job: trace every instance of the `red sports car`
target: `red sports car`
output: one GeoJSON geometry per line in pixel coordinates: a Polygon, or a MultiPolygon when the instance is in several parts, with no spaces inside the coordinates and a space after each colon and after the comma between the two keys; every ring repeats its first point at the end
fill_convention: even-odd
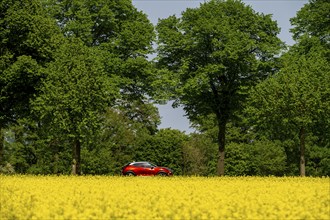
{"type": "Polygon", "coordinates": [[[132,162],[125,165],[122,169],[122,174],[128,176],[134,176],[138,175],[147,176],[153,176],[157,175],[162,176],[169,176],[173,175],[173,174],[172,170],[166,167],[163,167],[157,166],[149,162],[143,161],[139,162],[132,162]]]}

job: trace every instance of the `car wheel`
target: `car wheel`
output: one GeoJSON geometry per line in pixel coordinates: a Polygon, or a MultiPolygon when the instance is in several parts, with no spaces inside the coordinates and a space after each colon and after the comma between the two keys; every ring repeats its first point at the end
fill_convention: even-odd
{"type": "Polygon", "coordinates": [[[125,173],[125,176],[134,176],[136,175],[132,172],[129,172],[125,173]]]}
{"type": "Polygon", "coordinates": [[[166,176],[168,175],[164,172],[160,172],[156,175],[161,176],[166,176]]]}

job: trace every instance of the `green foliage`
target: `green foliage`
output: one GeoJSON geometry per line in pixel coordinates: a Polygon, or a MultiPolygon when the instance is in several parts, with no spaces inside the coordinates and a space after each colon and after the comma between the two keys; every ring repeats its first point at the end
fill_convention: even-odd
{"type": "Polygon", "coordinates": [[[41,71],[47,76],[40,88],[41,93],[34,102],[34,110],[46,124],[48,121],[50,131],[54,134],[65,135],[68,139],[76,138],[81,139],[93,133],[100,123],[100,113],[104,112],[106,107],[112,103],[118,93],[117,83],[117,77],[108,77],[105,71],[104,63],[103,59],[106,59],[105,54],[95,49],[91,49],[78,42],[74,41],[64,45],[57,55],[56,60],[48,65],[49,66],[41,71]]]}
{"type": "Polygon", "coordinates": [[[114,103],[116,96],[119,92],[118,85],[118,77],[108,76],[105,70],[104,60],[107,58],[106,53],[93,48],[89,48],[85,46],[78,40],[73,40],[67,44],[64,44],[62,48],[57,52],[57,58],[41,71],[47,76],[42,82],[40,89],[40,94],[33,102],[34,112],[43,125],[56,139],[60,138],[70,142],[73,146],[73,163],[77,165],[73,167],[73,173],[80,173],[80,159],[81,143],[83,143],[100,128],[101,122],[101,114],[105,111],[106,107],[114,103]]]}
{"type": "Polygon", "coordinates": [[[23,0],[24,1],[6,0],[0,3],[0,71],[0,123],[2,128],[9,123],[15,122],[21,117],[28,115],[30,106],[29,103],[30,100],[36,92],[36,88],[42,76],[38,74],[38,69],[53,58],[53,52],[59,45],[62,40],[60,32],[54,20],[47,16],[39,1],[23,0]]]}
{"type": "Polygon", "coordinates": [[[246,175],[252,174],[252,166],[253,160],[251,160],[250,155],[250,146],[246,144],[237,144],[232,142],[227,145],[226,158],[226,162],[225,160],[226,165],[225,170],[226,168],[226,174],[229,175],[235,176],[246,175]]]}
{"type": "MultiPolygon", "coordinates": [[[[115,163],[114,158],[109,149],[107,148],[96,149],[88,150],[88,148],[83,148],[81,153],[82,157],[82,173],[90,174],[95,175],[109,174],[113,174],[115,173],[113,169],[115,168],[114,161],[115,163]]],[[[116,172],[117,175],[120,172],[116,172]]]]}
{"type": "Polygon", "coordinates": [[[307,175],[314,176],[330,176],[330,148],[328,147],[324,147],[312,146],[309,152],[309,155],[307,163],[306,171],[307,175]]]}
{"type": "Polygon", "coordinates": [[[153,27],[145,14],[137,10],[132,4],[130,0],[79,0],[73,1],[43,0],[46,6],[49,14],[57,20],[62,32],[66,38],[79,38],[87,47],[98,47],[100,50],[109,52],[108,57],[108,62],[105,70],[110,74],[116,73],[122,80],[120,85],[122,94],[126,96],[124,99],[130,98],[130,100],[143,99],[145,94],[152,92],[149,85],[153,76],[150,64],[146,58],[147,54],[151,53],[154,36],[153,27]]]}
{"type": "Polygon", "coordinates": [[[154,36],[153,27],[146,15],[136,9],[132,4],[130,0],[124,0],[120,1],[112,0],[79,0],[73,1],[43,0],[50,15],[56,19],[63,33],[67,37],[74,37],[79,38],[88,46],[97,46],[102,45],[109,49],[111,52],[126,58],[139,56],[143,54],[146,55],[149,49],[151,49],[151,40],[154,36]]]}
{"type": "Polygon", "coordinates": [[[261,77],[259,73],[266,61],[273,59],[272,54],[279,50],[281,43],[276,36],[279,30],[269,16],[257,14],[252,9],[237,1],[212,1],[202,4],[198,9],[188,9],[182,13],[182,18],[170,17],[159,21],[157,29],[159,35],[158,64],[167,68],[172,71],[177,72],[172,80],[178,82],[180,86],[174,85],[173,91],[184,106],[190,118],[195,118],[199,115],[218,112],[224,115],[231,114],[233,110],[238,108],[236,101],[240,100],[242,86],[251,83],[257,78],[261,77]]]}
{"type": "Polygon", "coordinates": [[[329,14],[330,12],[330,2],[327,0],[310,0],[308,4],[304,4],[306,5],[298,11],[296,16],[290,20],[294,28],[290,30],[293,34],[293,38],[296,40],[300,39],[304,35],[312,36],[316,37],[321,41],[327,43],[329,46],[330,22],[329,14]]]}
{"type": "Polygon", "coordinates": [[[286,155],[284,150],[280,143],[281,142],[261,141],[257,141],[252,144],[251,154],[250,159],[252,161],[253,167],[254,175],[271,175],[280,176],[284,175],[286,167],[286,155]]]}
{"type": "MultiPolygon", "coordinates": [[[[150,129],[149,125],[156,123],[152,120],[157,117],[158,113],[153,115],[149,115],[149,122],[144,116],[144,111],[136,111],[132,119],[133,108],[127,108],[115,109],[109,108],[104,115],[102,126],[99,133],[93,137],[93,139],[86,149],[85,147],[82,152],[82,169],[84,173],[99,174],[120,174],[121,168],[126,162],[133,161],[140,143],[142,143],[155,132],[152,127],[150,129]]],[[[143,105],[139,107],[147,107],[143,105]]],[[[133,106],[137,108],[139,106],[133,106]]]]}
{"type": "Polygon", "coordinates": [[[134,159],[137,161],[149,161],[154,163],[160,166],[168,166],[173,170],[176,175],[182,174],[182,149],[185,141],[187,137],[184,133],[177,130],[166,129],[162,129],[153,136],[148,137],[140,144],[136,150],[134,159]]]}
{"type": "Polygon", "coordinates": [[[119,101],[120,103],[117,110],[121,112],[127,119],[131,125],[132,129],[139,130],[147,129],[144,131],[150,134],[154,134],[157,132],[157,128],[160,123],[160,116],[157,108],[151,103],[147,100],[135,99],[136,100],[127,99],[125,100],[121,100],[119,101]]]}
{"type": "Polygon", "coordinates": [[[256,13],[253,9],[239,1],[229,1],[213,0],[202,4],[199,8],[183,11],[181,19],[174,16],[159,21],[157,28],[159,38],[158,43],[158,65],[169,70],[160,72],[165,74],[169,73],[174,77],[173,81],[178,84],[168,84],[176,100],[176,105],[182,104],[190,120],[196,121],[201,117],[214,114],[219,131],[218,141],[219,147],[219,175],[224,175],[223,167],[225,146],[226,124],[233,119],[234,112],[241,110],[246,96],[247,88],[274,71],[276,62],[274,56],[284,46],[277,36],[279,32],[276,22],[271,20],[271,16],[256,13]]]}
{"type": "MultiPolygon", "coordinates": [[[[280,72],[257,85],[251,92],[250,103],[246,110],[250,113],[250,117],[256,126],[257,132],[263,133],[268,132],[267,137],[274,140],[285,140],[298,138],[300,153],[300,157],[304,157],[305,153],[305,139],[307,135],[313,136],[317,134],[312,129],[318,126],[324,127],[317,133],[319,140],[328,138],[329,128],[329,120],[330,92],[329,88],[330,80],[329,75],[330,71],[329,66],[330,66],[326,56],[326,51],[319,42],[311,37],[308,41],[304,41],[292,47],[288,53],[282,57],[283,65],[280,72]],[[305,43],[314,42],[313,46],[305,43]]],[[[300,173],[304,176],[304,171],[300,173]]],[[[301,170],[305,169],[301,166],[301,170]]]]}
{"type": "MultiPolygon", "coordinates": [[[[0,2],[0,99],[0,130],[9,128],[9,126],[17,124],[19,120],[29,116],[31,107],[30,102],[37,93],[37,88],[43,76],[39,72],[40,68],[53,59],[53,53],[58,47],[63,39],[59,29],[56,24],[56,21],[48,16],[39,1],[29,0],[18,1],[14,0],[5,0],[0,2]]],[[[5,148],[3,138],[1,138],[0,145],[0,163],[3,165],[8,158],[3,155],[9,151],[5,148]]],[[[17,159],[17,163],[22,165],[20,171],[26,171],[26,165],[23,160],[17,159]]]]}
{"type": "Polygon", "coordinates": [[[308,56],[290,57],[285,62],[281,72],[259,84],[255,88],[251,93],[251,106],[248,108],[255,117],[257,122],[261,129],[271,126],[283,126],[289,128],[309,127],[319,116],[327,111],[329,104],[329,98],[328,84],[330,83],[328,75],[329,71],[329,65],[322,55],[317,53],[313,53],[308,56]]]}
{"type": "Polygon", "coordinates": [[[280,144],[280,142],[262,141],[254,141],[253,143],[247,144],[239,144],[232,142],[227,146],[226,174],[235,176],[244,175],[251,175],[266,176],[270,175],[281,176],[285,174],[286,168],[286,155],[283,148],[280,144]]]}
{"type": "MultiPolygon", "coordinates": [[[[306,170],[307,175],[328,175],[329,168],[319,161],[327,161],[329,157],[327,154],[330,128],[329,113],[329,94],[330,75],[329,62],[329,19],[327,15],[329,13],[330,5],[328,1],[318,0],[312,0],[303,7],[291,21],[295,28],[291,30],[297,43],[292,47],[288,53],[282,56],[283,66],[278,74],[261,83],[252,91],[250,101],[252,101],[249,106],[250,118],[255,124],[256,132],[265,134],[269,138],[273,140],[281,140],[287,155],[287,174],[297,175],[293,166],[300,164],[300,168],[304,169],[301,165],[305,166],[304,156],[306,148],[306,170]],[[301,161],[297,160],[300,153],[301,161]]],[[[300,173],[304,176],[304,171],[300,173]]]]}
{"type": "Polygon", "coordinates": [[[206,134],[199,134],[195,133],[190,135],[189,139],[184,143],[183,150],[183,175],[201,175],[205,176],[210,175],[216,175],[216,170],[217,156],[216,158],[217,152],[217,146],[211,138],[206,134]]]}
{"type": "Polygon", "coordinates": [[[41,77],[38,73],[39,67],[38,63],[29,56],[23,55],[18,57],[16,61],[10,66],[2,72],[0,77],[3,84],[1,87],[1,110],[0,120],[4,125],[10,122],[14,122],[20,117],[29,113],[25,111],[30,107],[29,106],[29,101],[33,96],[36,92],[37,81],[38,83],[41,77]]]}
{"type": "MultiPolygon", "coordinates": [[[[73,143],[77,146],[77,154],[79,154],[80,143],[83,143],[84,153],[89,152],[95,156],[100,156],[101,147],[113,140],[101,135],[102,129],[109,125],[103,122],[106,109],[110,106],[116,105],[116,109],[124,109],[126,115],[131,121],[126,124],[130,133],[140,134],[145,133],[155,133],[159,122],[158,112],[150,103],[146,102],[145,95],[152,90],[148,85],[153,76],[151,65],[145,57],[152,49],[151,44],[154,37],[153,27],[146,15],[134,8],[131,1],[125,0],[119,2],[110,0],[102,1],[55,1],[51,0],[33,1],[12,1],[6,0],[1,3],[0,27],[1,31],[0,82],[1,87],[0,100],[0,120],[1,126],[6,126],[25,117],[29,121],[19,122],[16,127],[11,127],[11,130],[22,129],[22,138],[14,138],[10,154],[14,152],[13,157],[4,159],[13,160],[15,166],[20,167],[19,172],[42,173],[66,173],[71,164],[70,153],[73,143]],[[35,162],[28,161],[26,157],[27,152],[32,152],[35,156],[35,162]],[[93,144],[96,138],[101,136],[105,143],[93,144]],[[36,136],[34,141],[26,141],[27,134],[36,136]],[[33,109],[32,115],[30,109],[31,102],[33,109]]],[[[124,143],[125,133],[121,133],[122,137],[115,133],[115,138],[119,143],[115,143],[109,152],[116,152],[115,148],[120,148],[127,143],[131,144],[133,139],[124,143]]],[[[3,164],[3,152],[7,153],[1,142],[0,149],[0,157],[3,164]]],[[[109,172],[110,168],[98,172],[109,172]]],[[[105,148],[103,153],[108,152],[109,148],[105,148]]]]}
{"type": "MultiPolygon", "coordinates": [[[[39,1],[32,0],[15,1],[17,0],[3,0],[0,5],[0,9],[1,13],[0,18],[0,33],[1,40],[0,44],[1,52],[1,56],[5,55],[5,57],[9,58],[7,65],[11,65],[15,61],[17,57],[24,55],[30,56],[39,63],[42,62],[46,62],[52,59],[52,53],[62,41],[60,33],[55,21],[47,15],[39,1]]],[[[5,63],[1,62],[1,67],[3,67],[5,63]]]]}
{"type": "Polygon", "coordinates": [[[47,136],[47,132],[31,119],[20,119],[16,125],[11,127],[5,134],[4,151],[4,160],[11,164],[17,173],[47,174],[54,173],[70,173],[71,153],[70,148],[68,148],[68,143],[63,140],[56,138],[53,136],[47,136]]]}

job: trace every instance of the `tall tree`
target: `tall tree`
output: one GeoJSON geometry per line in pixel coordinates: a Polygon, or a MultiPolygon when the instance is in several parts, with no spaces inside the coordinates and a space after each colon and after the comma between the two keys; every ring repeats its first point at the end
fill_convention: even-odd
{"type": "Polygon", "coordinates": [[[324,55],[324,51],[321,46],[316,47],[317,41],[312,50],[307,54],[300,54],[301,49],[296,46],[291,48],[290,52],[283,57],[284,61],[283,67],[279,73],[261,83],[251,92],[249,112],[254,119],[259,130],[264,130],[271,131],[273,139],[276,133],[281,133],[292,134],[285,137],[293,140],[296,136],[299,142],[300,160],[300,175],[305,176],[306,172],[305,168],[306,160],[305,155],[306,143],[306,136],[313,133],[312,127],[321,121],[329,125],[322,128],[328,128],[322,132],[329,133],[330,92],[329,88],[330,82],[330,65],[324,55]]]}
{"type": "MultiPolygon", "coordinates": [[[[298,11],[295,17],[290,19],[292,25],[294,26],[291,30],[293,37],[296,41],[296,45],[292,48],[296,55],[304,57],[310,57],[317,53],[316,57],[323,56],[321,59],[323,61],[315,60],[314,64],[329,65],[330,59],[330,19],[329,15],[330,11],[330,2],[325,0],[311,0],[298,11]],[[327,60],[328,64],[323,60],[327,60]]],[[[318,141],[317,146],[329,148],[329,142],[330,138],[329,134],[330,126],[327,114],[318,114],[318,119],[314,124],[313,135],[317,136],[318,141]]],[[[319,66],[320,71],[324,70],[323,66],[319,66]]],[[[325,78],[324,83],[328,82],[325,78]]]]}
{"type": "Polygon", "coordinates": [[[115,73],[125,80],[122,81],[121,92],[124,96],[123,99],[127,99],[134,100],[138,99],[143,100],[146,93],[152,92],[149,85],[154,72],[150,70],[150,64],[147,60],[147,55],[152,51],[152,42],[154,39],[154,33],[153,26],[144,13],[136,9],[132,4],[131,0],[69,0],[60,1],[58,0],[43,0],[49,10],[49,12],[58,22],[63,34],[68,38],[73,37],[81,39],[87,47],[98,47],[113,54],[109,58],[110,62],[106,69],[110,74],[115,73]]]}
{"type": "Polygon", "coordinates": [[[42,72],[48,76],[42,82],[40,89],[40,94],[34,102],[34,110],[48,129],[50,134],[63,136],[72,143],[73,165],[72,174],[80,174],[80,154],[82,141],[93,133],[100,125],[101,115],[109,105],[114,103],[115,98],[118,93],[118,77],[112,77],[108,76],[105,70],[104,60],[108,57],[104,52],[84,46],[80,40],[73,40],[64,45],[57,54],[55,61],[50,63],[42,72]]]}
{"type": "MultiPolygon", "coordinates": [[[[54,19],[50,18],[38,0],[3,0],[0,4],[0,132],[10,124],[16,123],[18,119],[22,118],[29,114],[30,110],[30,99],[37,93],[36,88],[40,82],[42,76],[38,74],[38,69],[53,59],[53,52],[60,44],[63,39],[59,29],[54,19]]],[[[0,144],[0,161],[2,161],[2,150],[3,142],[1,139],[0,144]]]]}
{"type": "MultiPolygon", "coordinates": [[[[48,114],[49,126],[59,134],[63,133],[74,145],[73,151],[76,168],[73,173],[79,173],[80,145],[84,138],[89,136],[87,130],[94,131],[98,124],[98,118],[109,105],[107,98],[111,98],[111,105],[116,107],[134,100],[143,107],[145,103],[145,96],[151,89],[147,86],[153,73],[150,69],[150,65],[146,56],[150,51],[154,34],[152,25],[146,15],[136,9],[129,0],[118,1],[114,0],[77,0],[73,1],[43,0],[44,5],[48,12],[56,21],[66,39],[75,41],[79,39],[79,46],[83,46],[83,50],[76,50],[76,46],[69,47],[60,51],[58,55],[63,61],[58,60],[45,70],[45,75],[50,79],[45,80],[41,90],[45,93],[37,99],[38,112],[48,114]],[[106,92],[104,85],[87,86],[87,78],[101,77],[102,74],[106,74],[103,79],[106,83],[117,84],[106,92]],[[46,106],[48,105],[55,106],[62,94],[64,104],[58,107],[59,116],[52,116],[46,106]],[[47,84],[52,84],[59,90],[58,95],[54,94],[48,88],[47,84]],[[82,77],[82,86],[72,84],[72,80],[77,78],[82,77]],[[66,121],[60,129],[56,128],[57,121],[66,121]],[[93,64],[91,56],[100,56],[93,64]],[[81,100],[76,102],[64,101],[68,97],[74,100],[81,100]],[[81,91],[85,85],[87,91],[91,91],[87,94],[81,91]],[[80,91],[81,98],[75,93],[69,91],[80,91]],[[87,56],[89,49],[93,47],[91,55],[87,56]],[[69,123],[68,120],[78,120],[77,123],[69,123]],[[91,114],[83,113],[87,108],[91,114]],[[107,99],[99,103],[95,96],[100,100],[107,99]],[[94,116],[96,123],[91,123],[94,116]],[[62,132],[69,128],[70,132],[62,132]],[[81,68],[85,73],[79,73],[81,68]],[[101,93],[105,96],[100,99],[101,93]],[[61,77],[63,81],[57,82],[61,77]],[[53,94],[43,95],[47,92],[53,94]],[[57,64],[60,68],[54,68],[57,64]],[[99,65],[99,71],[95,65],[99,65]],[[80,57],[78,52],[83,53],[80,57]],[[66,72],[66,77],[62,76],[66,72]],[[96,99],[95,103],[91,100],[96,99]]],[[[154,125],[150,125],[150,129],[154,131],[154,125]]]]}
{"type": "Polygon", "coordinates": [[[282,46],[282,43],[277,36],[279,32],[276,22],[272,21],[271,16],[257,13],[251,7],[244,5],[241,1],[231,0],[227,1],[219,0],[213,0],[201,4],[199,8],[186,10],[180,19],[174,16],[159,21],[157,26],[158,36],[158,65],[166,68],[170,71],[162,71],[171,75],[173,95],[177,104],[181,104],[190,119],[195,120],[200,116],[214,114],[218,130],[218,144],[219,148],[218,165],[218,175],[224,175],[226,125],[233,117],[234,112],[241,109],[241,103],[245,98],[245,89],[254,84],[260,79],[270,74],[274,69],[274,55],[278,53],[282,46]]]}

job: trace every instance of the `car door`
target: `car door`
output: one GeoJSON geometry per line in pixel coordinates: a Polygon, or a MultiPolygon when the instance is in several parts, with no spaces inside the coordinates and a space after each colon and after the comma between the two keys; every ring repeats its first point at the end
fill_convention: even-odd
{"type": "Polygon", "coordinates": [[[145,163],[144,165],[145,167],[144,171],[145,175],[155,175],[155,173],[154,166],[149,163],[145,163]]]}
{"type": "Polygon", "coordinates": [[[137,163],[136,163],[132,166],[134,166],[134,173],[137,175],[145,175],[145,168],[144,163],[139,162],[137,163]]]}

